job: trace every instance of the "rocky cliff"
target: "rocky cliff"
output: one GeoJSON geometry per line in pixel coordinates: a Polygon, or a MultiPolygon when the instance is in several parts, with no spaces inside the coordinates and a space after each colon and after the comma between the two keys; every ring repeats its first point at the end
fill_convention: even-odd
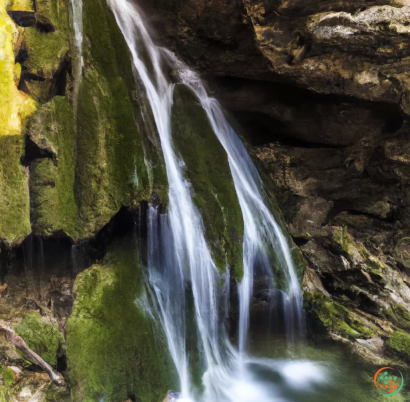
{"type": "Polygon", "coordinates": [[[9,2],[1,5],[4,30],[3,51],[6,57],[1,74],[6,92],[2,92],[1,113],[2,117],[1,138],[3,142],[0,179],[2,191],[0,237],[5,244],[17,245],[31,232],[37,235],[48,236],[60,233],[75,241],[94,236],[124,206],[138,205],[140,200],[149,198],[153,190],[166,195],[165,173],[161,169],[163,163],[152,139],[143,133],[141,102],[135,98],[136,88],[126,45],[112,15],[103,2],[84,3],[83,45],[81,51],[75,45],[70,2],[47,0],[39,2],[9,2]],[[144,162],[144,157],[151,162],[149,167],[144,162]]]}
{"type": "Polygon", "coordinates": [[[317,338],[329,336],[347,343],[368,359],[380,362],[388,355],[401,359],[410,359],[410,297],[409,162],[409,106],[410,7],[407,1],[327,1],[199,0],[166,2],[156,0],[142,2],[160,41],[173,49],[205,76],[210,89],[244,129],[243,134],[253,146],[254,156],[260,160],[276,186],[276,195],[295,242],[300,246],[308,266],[305,277],[305,300],[311,334],[317,338]]]}

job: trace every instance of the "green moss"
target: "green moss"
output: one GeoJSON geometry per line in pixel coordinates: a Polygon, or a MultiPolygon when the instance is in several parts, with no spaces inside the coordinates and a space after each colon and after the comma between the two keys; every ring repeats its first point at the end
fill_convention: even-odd
{"type": "Polygon", "coordinates": [[[166,345],[158,329],[148,317],[137,306],[136,301],[144,291],[138,257],[134,242],[122,240],[121,244],[114,245],[101,265],[95,265],[80,274],[75,281],[74,291],[77,295],[72,315],[67,324],[67,342],[68,376],[73,395],[73,400],[80,400],[84,402],[93,402],[105,395],[107,402],[127,400],[129,392],[134,394],[138,400],[146,402],[159,402],[167,390],[175,386],[174,370],[168,354],[166,345]]]}
{"type": "Polygon", "coordinates": [[[28,71],[32,74],[49,79],[52,79],[55,72],[56,72],[69,50],[68,37],[57,31],[50,33],[43,33],[33,28],[26,28],[24,34],[28,52],[28,58],[23,65],[28,69],[28,71]]]}
{"type": "Polygon", "coordinates": [[[365,265],[365,270],[380,278],[381,282],[383,279],[383,272],[386,268],[384,264],[379,259],[375,257],[370,253],[367,250],[361,243],[356,242],[353,238],[348,232],[346,226],[342,229],[334,231],[333,236],[336,242],[341,246],[343,250],[352,261],[357,261],[358,257],[365,265]]]}
{"type": "Polygon", "coordinates": [[[393,333],[393,334],[386,342],[387,346],[391,348],[393,351],[397,353],[403,357],[407,360],[410,360],[410,334],[407,333],[402,331],[397,331],[393,333]]]}
{"type": "Polygon", "coordinates": [[[8,387],[12,386],[14,382],[14,378],[13,371],[7,367],[5,366],[0,365],[0,372],[3,382],[3,384],[7,387],[8,387]]]}
{"type": "Polygon", "coordinates": [[[36,9],[39,16],[48,18],[57,29],[62,32],[67,33],[69,25],[68,15],[68,11],[70,4],[68,0],[36,0],[36,9]]]}
{"type": "Polygon", "coordinates": [[[45,390],[45,398],[44,402],[72,402],[71,396],[69,391],[68,389],[64,387],[58,386],[52,382],[51,381],[45,390]]]}
{"type": "Polygon", "coordinates": [[[84,23],[84,47],[83,52],[85,71],[80,88],[78,110],[77,161],[76,172],[76,193],[81,216],[84,222],[87,234],[100,229],[124,205],[136,205],[143,199],[149,199],[153,191],[166,193],[166,184],[163,161],[157,152],[150,153],[147,143],[151,141],[145,134],[155,136],[155,131],[148,133],[144,132],[138,122],[142,118],[141,113],[146,106],[143,95],[136,97],[136,90],[129,52],[123,37],[106,2],[101,0],[91,0],[83,3],[84,23]]]}
{"type": "MultiPolygon", "coordinates": [[[[302,252],[298,247],[294,244],[292,239],[288,239],[288,242],[290,242],[291,252],[291,257],[300,283],[302,282],[304,273],[307,265],[302,252]]],[[[287,234],[287,231],[285,231],[285,234],[287,234]]]]}
{"type": "Polygon", "coordinates": [[[52,94],[53,80],[55,74],[64,60],[70,52],[70,36],[68,18],[68,10],[69,4],[67,0],[38,0],[36,3],[36,20],[43,23],[50,24],[55,28],[50,32],[43,32],[36,27],[24,28],[24,35],[25,47],[28,53],[28,57],[24,64],[25,69],[32,74],[42,77],[42,81],[26,81],[32,95],[38,100],[42,102],[46,102],[52,94]]]}
{"type": "Polygon", "coordinates": [[[64,344],[64,338],[61,332],[59,331],[58,326],[49,324],[44,322],[42,316],[38,313],[33,312],[25,316],[23,319],[15,328],[16,333],[24,339],[30,349],[34,350],[38,354],[51,365],[55,366],[57,362],[57,352],[60,346],[64,344]]]}
{"type": "Polygon", "coordinates": [[[24,152],[24,144],[21,136],[0,136],[0,238],[10,243],[19,243],[30,233],[29,206],[28,180],[24,168],[20,163],[20,159],[24,152]]]}
{"type": "Polygon", "coordinates": [[[213,131],[206,114],[193,93],[186,86],[178,85],[175,89],[172,116],[172,127],[173,139],[176,149],[181,155],[187,168],[186,177],[193,186],[193,199],[201,213],[205,228],[206,237],[214,260],[219,268],[223,271],[228,263],[236,279],[241,278],[243,273],[242,245],[243,233],[243,219],[232,178],[226,153],[213,131]]]}
{"type": "MultiPolygon", "coordinates": [[[[90,0],[84,3],[84,40],[83,49],[84,69],[79,90],[79,97],[75,115],[68,97],[56,96],[36,113],[30,123],[29,134],[34,143],[54,155],[53,159],[40,159],[31,163],[30,189],[31,193],[31,210],[34,232],[39,235],[50,235],[58,231],[63,231],[75,240],[92,236],[110,221],[122,206],[132,207],[138,205],[141,200],[149,200],[154,190],[165,200],[167,192],[167,182],[164,163],[151,113],[148,107],[142,88],[136,89],[128,48],[111,12],[104,0],[90,0]]],[[[56,32],[42,34],[33,28],[28,33],[28,42],[34,37],[50,54],[45,56],[42,49],[35,47],[39,53],[38,63],[42,63],[40,74],[55,70],[64,56],[67,43],[67,5],[65,0],[60,3],[56,0],[43,0],[38,3],[37,14],[49,19],[57,28],[56,32]],[[60,48],[57,41],[64,40],[64,46],[60,48]],[[54,44],[47,43],[54,40],[54,44]]],[[[38,62],[30,56],[29,60],[33,67],[38,62]]],[[[32,90],[36,81],[26,83],[32,90]]],[[[42,90],[43,80],[39,89],[40,97],[42,90]]]]}
{"type": "Polygon", "coordinates": [[[391,307],[387,309],[385,313],[388,319],[398,326],[399,327],[405,329],[410,329],[410,312],[402,305],[398,303],[392,301],[391,303],[391,307]]]}
{"type": "Polygon", "coordinates": [[[17,89],[15,79],[15,64],[14,45],[17,35],[17,29],[5,10],[5,1],[0,0],[0,31],[2,35],[0,46],[0,163],[0,239],[10,243],[19,243],[30,233],[29,210],[29,201],[27,179],[24,168],[20,163],[20,159],[24,152],[24,147],[22,136],[27,118],[35,111],[36,103],[17,89]]]}
{"type": "Polygon", "coordinates": [[[32,163],[30,169],[31,216],[34,234],[50,235],[57,231],[62,230],[69,236],[76,240],[81,236],[81,227],[74,192],[75,181],[76,141],[73,120],[74,122],[73,110],[68,100],[64,97],[56,96],[52,101],[43,106],[32,117],[29,128],[29,133],[32,140],[56,155],[54,160],[46,158],[37,160],[32,163]]]}
{"type": "Polygon", "coordinates": [[[362,323],[358,316],[350,311],[345,307],[319,292],[312,293],[305,293],[304,298],[305,308],[311,313],[315,314],[328,332],[350,338],[369,338],[374,335],[375,331],[362,323]]]}
{"type": "Polygon", "coordinates": [[[77,192],[81,214],[87,232],[92,232],[98,230],[107,223],[116,212],[124,205],[130,205],[133,200],[139,200],[146,197],[145,191],[148,187],[148,180],[144,162],[142,147],[135,125],[133,111],[124,81],[119,77],[111,77],[108,81],[95,70],[89,69],[85,75],[81,85],[78,117],[79,121],[77,149],[77,192]]]}

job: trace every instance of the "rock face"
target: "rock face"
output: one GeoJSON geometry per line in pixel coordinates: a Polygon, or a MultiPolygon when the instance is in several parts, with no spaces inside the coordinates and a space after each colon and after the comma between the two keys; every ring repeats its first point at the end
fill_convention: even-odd
{"type": "Polygon", "coordinates": [[[208,76],[208,84],[226,108],[235,113],[242,123],[250,126],[257,135],[272,140],[278,137],[332,145],[348,145],[360,139],[363,131],[394,131],[407,111],[408,88],[406,67],[409,35],[406,19],[410,9],[401,1],[373,1],[369,2],[333,1],[320,2],[290,1],[269,2],[260,0],[231,0],[206,2],[201,0],[175,1],[159,6],[159,0],[141,2],[155,29],[161,33],[158,39],[174,49],[196,68],[208,76]],[[290,92],[289,84],[297,87],[290,92]]]}
{"type": "Polygon", "coordinates": [[[30,230],[29,213],[29,203],[27,179],[27,173],[20,163],[20,157],[23,152],[24,143],[21,135],[28,117],[33,113],[36,107],[36,102],[27,95],[17,89],[21,73],[21,65],[15,63],[16,46],[19,41],[19,31],[5,10],[5,0],[1,0],[0,5],[0,35],[1,41],[0,84],[1,88],[0,101],[0,214],[0,237],[11,243],[22,240],[30,230]]]}
{"type": "MultiPolygon", "coordinates": [[[[36,402],[57,401],[98,401],[105,397],[110,401],[139,400],[161,400],[164,390],[176,386],[176,374],[165,341],[158,332],[155,322],[149,319],[145,304],[146,299],[139,254],[134,231],[129,236],[122,237],[108,247],[106,256],[96,264],[94,258],[81,267],[79,263],[83,255],[79,250],[75,259],[69,240],[29,238],[24,242],[22,248],[9,255],[10,272],[1,279],[5,284],[0,287],[0,322],[5,322],[22,338],[30,349],[39,355],[58,372],[64,375],[68,387],[57,385],[28,358],[19,352],[0,328],[0,401],[27,402],[36,395],[36,402]]],[[[2,255],[1,265],[6,263],[2,255]]]]}
{"type": "Polygon", "coordinates": [[[0,67],[2,88],[0,112],[1,119],[0,134],[1,147],[0,186],[0,240],[6,245],[17,245],[30,233],[43,236],[64,235],[75,241],[94,236],[123,207],[133,207],[156,192],[166,202],[166,179],[162,157],[158,149],[155,130],[148,132],[142,122],[150,118],[144,108],[144,99],[137,99],[136,85],[126,44],[106,3],[98,1],[84,4],[82,63],[81,71],[77,62],[80,56],[75,45],[71,17],[71,3],[65,0],[47,0],[36,2],[35,8],[30,2],[18,1],[6,2],[0,4],[2,52],[6,56],[0,67]]]}
{"type": "Polygon", "coordinates": [[[261,161],[275,184],[277,198],[294,239],[301,249],[309,267],[305,275],[306,306],[310,325],[317,337],[320,328],[335,339],[347,342],[368,359],[381,362],[387,355],[406,360],[410,358],[408,342],[410,300],[409,213],[409,109],[410,3],[404,0],[342,1],[331,0],[323,2],[300,0],[283,1],[245,0],[206,1],[200,0],[162,2],[155,0],[140,2],[155,30],[160,33],[157,40],[172,48],[189,63],[203,73],[212,92],[243,126],[243,133],[254,147],[254,156],[261,161]]]}
{"type": "MultiPolygon", "coordinates": [[[[408,241],[408,231],[407,212],[410,202],[407,196],[405,173],[406,165],[395,160],[401,153],[393,157],[384,150],[402,136],[406,129],[405,125],[397,135],[374,137],[372,133],[367,135],[358,143],[352,146],[340,148],[300,147],[276,143],[260,147],[256,151],[256,155],[265,165],[278,188],[278,194],[283,195],[279,201],[294,239],[300,246],[309,266],[315,273],[314,280],[306,275],[307,307],[315,312],[331,333],[352,339],[386,339],[398,330],[409,330],[410,284],[410,273],[406,265],[408,241]],[[335,302],[339,308],[347,309],[329,313],[335,302]],[[350,327],[339,327],[343,323],[347,323],[350,327]],[[372,330],[368,334],[360,329],[372,330]],[[318,311],[318,299],[321,305],[318,311]],[[354,326],[359,322],[360,328],[354,326]]],[[[373,356],[383,353],[381,346],[373,356]]],[[[368,347],[373,345],[358,342],[361,346],[368,347]]]]}

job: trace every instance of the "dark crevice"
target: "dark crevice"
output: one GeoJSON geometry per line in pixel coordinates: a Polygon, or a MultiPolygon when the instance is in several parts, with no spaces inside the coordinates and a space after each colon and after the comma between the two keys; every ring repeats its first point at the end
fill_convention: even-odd
{"type": "Polygon", "coordinates": [[[56,29],[49,19],[47,17],[43,16],[40,15],[40,16],[37,15],[35,27],[39,32],[44,33],[51,33],[56,31],[56,29]]]}
{"type": "Polygon", "coordinates": [[[309,242],[309,239],[304,238],[300,237],[293,237],[292,235],[292,238],[295,244],[299,247],[301,247],[305,245],[309,242]]]}
{"type": "Polygon", "coordinates": [[[55,27],[48,18],[44,16],[38,15],[34,12],[28,11],[8,11],[9,16],[11,17],[16,24],[22,27],[29,28],[34,28],[42,33],[51,33],[56,31],[55,27]]]}
{"type": "Polygon", "coordinates": [[[62,231],[54,232],[52,236],[46,237],[31,234],[18,246],[12,248],[5,244],[0,244],[0,279],[3,283],[6,275],[38,275],[45,279],[50,278],[54,275],[74,277],[81,272],[102,259],[105,255],[110,244],[115,240],[132,234],[142,238],[146,238],[147,230],[147,203],[143,202],[138,208],[131,210],[123,206],[104,227],[92,238],[75,243],[62,231]]]}
{"type": "Polygon", "coordinates": [[[22,45],[15,59],[15,62],[21,64],[23,64],[28,58],[28,52],[25,46],[23,45],[22,45]]]}
{"type": "Polygon", "coordinates": [[[328,147],[341,148],[356,144],[364,135],[368,135],[366,128],[374,131],[376,135],[382,134],[389,135],[393,134],[401,128],[405,118],[398,105],[379,102],[373,102],[352,97],[332,94],[319,94],[297,86],[293,84],[263,81],[226,76],[224,77],[208,77],[208,84],[213,96],[219,99],[224,108],[229,111],[244,128],[247,139],[251,145],[256,146],[277,141],[303,147],[328,147]],[[362,131],[356,129],[357,135],[349,135],[350,128],[355,129],[357,119],[362,119],[360,111],[363,111],[362,131]],[[347,117],[343,119],[345,113],[347,117]]]}
{"type": "Polygon", "coordinates": [[[333,207],[329,212],[323,224],[323,227],[327,225],[338,215],[343,212],[345,212],[350,215],[355,216],[364,216],[372,219],[378,221],[386,223],[394,223],[396,220],[397,211],[393,207],[387,217],[383,218],[377,215],[358,210],[352,205],[352,200],[335,200],[333,207]]]}
{"type": "Polygon", "coordinates": [[[29,166],[32,161],[36,159],[40,159],[47,158],[54,159],[54,154],[50,151],[46,149],[41,148],[28,137],[26,139],[25,149],[25,153],[21,160],[21,164],[24,166],[29,166]]]}
{"type": "Polygon", "coordinates": [[[56,367],[57,371],[63,375],[63,377],[67,369],[67,360],[66,353],[65,349],[60,347],[57,353],[58,354],[57,359],[57,363],[56,367]]]}
{"type": "Polygon", "coordinates": [[[350,283],[355,283],[358,287],[367,288],[373,288],[371,293],[377,294],[377,290],[373,289],[378,285],[363,281],[363,276],[360,271],[353,271],[350,273],[338,273],[335,277],[334,273],[330,274],[322,274],[321,278],[324,288],[336,299],[343,304],[349,304],[366,312],[378,316],[379,314],[379,307],[377,303],[371,299],[364,293],[346,286],[350,283]]]}
{"type": "Polygon", "coordinates": [[[400,130],[404,122],[404,117],[403,115],[398,113],[392,116],[388,119],[384,128],[383,131],[386,134],[392,134],[400,130]]]}
{"type": "Polygon", "coordinates": [[[244,135],[246,139],[253,147],[266,145],[272,143],[277,143],[297,148],[315,149],[319,148],[328,149],[342,149],[351,145],[337,145],[308,141],[298,138],[298,133],[289,132],[289,130],[284,123],[277,120],[269,116],[262,112],[252,112],[242,111],[240,112],[231,112],[234,118],[240,125],[243,129],[244,135]]]}
{"type": "Polygon", "coordinates": [[[22,27],[31,27],[35,26],[36,22],[35,12],[21,11],[8,11],[8,14],[14,22],[18,25],[22,27]]]}
{"type": "Polygon", "coordinates": [[[53,77],[53,85],[51,91],[51,97],[56,96],[66,96],[67,75],[71,75],[72,71],[71,59],[67,53],[61,63],[59,67],[55,73],[53,77]]]}
{"type": "Polygon", "coordinates": [[[23,73],[22,71],[22,76],[24,76],[24,80],[28,80],[35,81],[44,82],[46,79],[44,77],[34,74],[27,72],[27,70],[26,69],[23,73]]]}
{"type": "Polygon", "coordinates": [[[24,79],[20,79],[19,85],[18,87],[19,91],[23,92],[29,95],[31,95],[30,91],[27,85],[25,80],[24,79]]]}

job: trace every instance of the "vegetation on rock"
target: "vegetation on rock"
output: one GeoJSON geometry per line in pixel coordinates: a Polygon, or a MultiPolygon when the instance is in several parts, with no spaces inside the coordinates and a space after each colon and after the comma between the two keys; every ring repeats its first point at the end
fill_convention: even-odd
{"type": "Polygon", "coordinates": [[[179,85],[175,89],[172,116],[172,126],[173,140],[176,148],[186,166],[185,176],[192,186],[193,199],[200,212],[204,223],[206,236],[214,261],[222,272],[228,264],[236,278],[241,278],[243,273],[243,258],[242,254],[243,234],[243,220],[226,153],[213,131],[212,127],[205,112],[200,105],[198,100],[189,88],[179,85]]]}
{"type": "Polygon", "coordinates": [[[93,402],[105,396],[107,401],[125,401],[129,395],[134,395],[137,400],[155,402],[163,397],[164,390],[171,389],[174,384],[174,371],[165,342],[160,335],[160,331],[138,302],[144,293],[139,257],[134,240],[120,241],[113,246],[102,263],[91,267],[79,275],[75,282],[74,291],[77,295],[72,316],[67,323],[67,354],[69,370],[68,377],[72,388],[73,400],[81,400],[85,402],[93,402]]]}
{"type": "Polygon", "coordinates": [[[39,355],[52,366],[56,366],[57,362],[58,350],[64,346],[64,338],[57,325],[45,321],[40,314],[36,312],[32,312],[24,317],[15,329],[16,333],[26,342],[27,346],[39,355]]]}
{"type": "Polygon", "coordinates": [[[401,331],[396,331],[386,342],[387,345],[393,353],[397,354],[401,357],[410,362],[410,336],[408,333],[401,331]]]}
{"type": "Polygon", "coordinates": [[[25,94],[17,89],[15,71],[16,73],[14,47],[17,39],[18,31],[5,9],[5,0],[1,0],[0,5],[0,89],[0,214],[0,239],[10,243],[19,243],[30,232],[29,211],[29,201],[27,179],[25,169],[20,163],[20,158],[24,152],[22,135],[27,118],[33,113],[37,104],[25,94]]]}

